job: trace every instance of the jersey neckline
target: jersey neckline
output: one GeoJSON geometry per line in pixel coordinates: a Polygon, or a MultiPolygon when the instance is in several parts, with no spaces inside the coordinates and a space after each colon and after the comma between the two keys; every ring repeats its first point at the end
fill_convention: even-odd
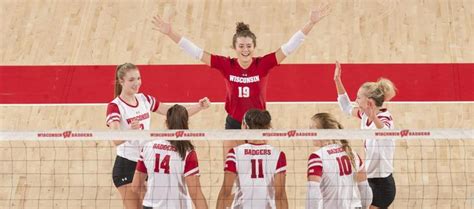
{"type": "Polygon", "coordinates": [[[139,106],[139,102],[135,95],[134,96],[136,101],[136,105],[132,105],[123,100],[119,95],[118,97],[119,99],[128,106],[134,108],[138,107],[139,106]]]}

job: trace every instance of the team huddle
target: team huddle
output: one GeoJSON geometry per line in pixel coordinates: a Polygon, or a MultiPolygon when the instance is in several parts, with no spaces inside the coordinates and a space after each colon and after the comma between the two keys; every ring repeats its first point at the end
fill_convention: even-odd
{"type": "MultiPolygon", "coordinates": [[[[141,208],[208,209],[207,201],[201,189],[200,180],[199,159],[193,144],[189,140],[171,141],[162,140],[146,141],[125,141],[115,140],[117,155],[113,170],[113,181],[122,198],[125,208],[130,209],[141,208]]],[[[316,209],[323,208],[387,208],[394,201],[396,190],[395,183],[392,176],[393,170],[394,140],[365,139],[365,156],[363,160],[352,148],[347,140],[336,139],[332,140],[315,141],[314,145],[319,148],[308,156],[306,177],[307,181],[306,208],[316,209]]],[[[232,58],[212,54],[201,49],[189,40],[173,31],[171,25],[157,16],[153,20],[154,28],[169,37],[180,46],[183,51],[220,72],[226,83],[226,129],[271,129],[271,115],[266,109],[266,86],[269,73],[301,45],[315,24],[329,14],[329,7],[323,7],[311,12],[309,22],[276,51],[261,57],[253,57],[256,44],[256,37],[245,23],[238,23],[232,42],[237,58],[232,58]]],[[[225,142],[224,147],[226,152],[223,183],[218,196],[216,209],[259,209],[288,208],[288,202],[285,188],[287,164],[285,153],[269,144],[264,140],[239,141],[225,142]]],[[[153,96],[140,93],[141,79],[139,69],[131,63],[126,63],[116,67],[115,84],[115,99],[108,104],[106,122],[108,127],[115,130],[149,130],[151,121],[151,113],[155,112],[166,117],[166,125],[168,129],[188,129],[189,117],[209,107],[210,102],[205,96],[196,104],[185,107],[181,105],[168,105],[161,103],[153,96]]],[[[384,102],[392,99],[395,95],[396,89],[391,81],[383,78],[376,82],[366,82],[359,89],[356,100],[357,106],[353,105],[344,87],[341,77],[342,67],[336,62],[334,80],[338,94],[337,101],[343,113],[361,119],[361,129],[393,129],[394,125],[391,114],[384,106],[384,102]]],[[[310,117],[312,129],[343,129],[342,125],[330,113],[318,113],[310,117]]]]}

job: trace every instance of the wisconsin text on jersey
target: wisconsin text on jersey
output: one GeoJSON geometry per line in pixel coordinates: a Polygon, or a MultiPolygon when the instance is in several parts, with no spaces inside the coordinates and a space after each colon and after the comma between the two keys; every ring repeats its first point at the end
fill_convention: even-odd
{"type": "Polygon", "coordinates": [[[259,76],[257,75],[258,76],[246,77],[240,77],[232,75],[230,75],[229,80],[233,82],[240,83],[252,83],[259,82],[260,80],[259,76]]]}
{"type": "Polygon", "coordinates": [[[150,118],[150,116],[148,112],[131,118],[129,118],[126,120],[129,125],[133,120],[137,120],[140,121],[145,120],[149,118],[150,118]]]}

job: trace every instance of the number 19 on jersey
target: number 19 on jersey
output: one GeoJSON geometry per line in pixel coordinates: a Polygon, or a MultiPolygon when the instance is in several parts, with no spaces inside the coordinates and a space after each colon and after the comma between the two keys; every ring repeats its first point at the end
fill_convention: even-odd
{"type": "Polygon", "coordinates": [[[250,88],[246,86],[242,87],[240,86],[238,87],[239,93],[238,97],[241,98],[248,98],[250,95],[250,88]]]}

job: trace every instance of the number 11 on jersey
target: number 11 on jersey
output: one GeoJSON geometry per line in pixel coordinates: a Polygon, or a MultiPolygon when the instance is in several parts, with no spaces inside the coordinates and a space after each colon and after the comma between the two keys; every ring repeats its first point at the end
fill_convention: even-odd
{"type": "Polygon", "coordinates": [[[251,178],[264,178],[263,167],[263,160],[261,159],[252,159],[251,162],[252,165],[251,178]]]}
{"type": "Polygon", "coordinates": [[[241,98],[248,98],[250,95],[250,88],[246,86],[242,87],[240,86],[238,87],[239,93],[238,97],[241,98]]]}

